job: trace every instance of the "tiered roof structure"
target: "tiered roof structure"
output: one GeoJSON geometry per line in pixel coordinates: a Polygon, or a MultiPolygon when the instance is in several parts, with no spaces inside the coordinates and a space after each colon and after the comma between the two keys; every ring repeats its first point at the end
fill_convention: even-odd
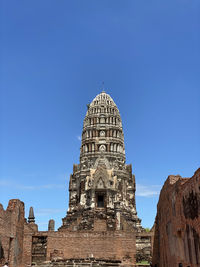
{"type": "Polygon", "coordinates": [[[103,91],[94,98],[92,102],[88,105],[88,109],[84,120],[82,134],[82,140],[80,152],[80,163],[73,166],[73,173],[70,178],[69,192],[70,190],[69,208],[66,216],[63,220],[63,224],[60,230],[73,227],[79,230],[84,230],[94,229],[94,219],[97,217],[103,217],[107,222],[106,226],[108,230],[126,229],[128,226],[137,231],[141,231],[141,227],[140,220],[137,216],[135,201],[135,177],[132,173],[132,165],[125,165],[125,155],[124,136],[121,117],[118,109],[114,101],[108,94],[103,91]]]}

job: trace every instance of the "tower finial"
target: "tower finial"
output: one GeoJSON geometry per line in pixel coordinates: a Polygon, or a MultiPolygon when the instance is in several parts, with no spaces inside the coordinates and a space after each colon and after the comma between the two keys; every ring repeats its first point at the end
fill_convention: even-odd
{"type": "Polygon", "coordinates": [[[48,225],[48,231],[54,231],[55,229],[55,221],[52,219],[50,219],[48,225]]]}
{"type": "Polygon", "coordinates": [[[103,80],[102,85],[102,93],[105,93],[105,86],[103,85],[105,85],[103,80]]]}
{"type": "Polygon", "coordinates": [[[35,219],[33,207],[30,207],[29,212],[28,223],[35,223],[35,219]]]}

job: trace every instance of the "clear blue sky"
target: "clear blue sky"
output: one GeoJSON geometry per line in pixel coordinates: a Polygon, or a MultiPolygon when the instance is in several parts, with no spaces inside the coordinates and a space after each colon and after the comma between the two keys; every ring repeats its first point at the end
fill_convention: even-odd
{"type": "Polygon", "coordinates": [[[0,4],[0,91],[0,201],[6,209],[9,198],[18,198],[25,202],[27,212],[30,206],[34,206],[37,223],[40,229],[47,229],[48,220],[52,218],[56,220],[56,227],[61,226],[61,218],[65,216],[68,206],[68,183],[73,164],[79,162],[80,137],[87,104],[101,91],[101,85],[104,80],[106,92],[112,96],[120,111],[124,128],[127,163],[132,163],[137,185],[136,202],[138,212],[144,227],[152,227],[155,217],[159,191],[169,174],[179,174],[185,177],[191,177],[200,164],[200,0],[194,0],[78,0],[48,0],[11,1],[3,0],[0,4]]]}

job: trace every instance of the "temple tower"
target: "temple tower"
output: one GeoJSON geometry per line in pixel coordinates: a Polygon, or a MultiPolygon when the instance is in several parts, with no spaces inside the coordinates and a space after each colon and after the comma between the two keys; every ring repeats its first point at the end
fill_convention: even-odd
{"type": "Polygon", "coordinates": [[[125,165],[125,154],[124,137],[121,118],[119,111],[115,103],[111,97],[103,91],[92,100],[91,104],[87,105],[88,109],[84,120],[82,134],[82,140],[80,152],[80,163],[73,166],[73,173],[70,178],[69,190],[70,194],[69,199],[69,208],[66,216],[63,220],[63,224],[59,230],[69,229],[78,230],[91,230],[95,229],[95,219],[101,219],[105,221],[106,230],[121,230],[131,228],[133,231],[140,232],[142,229],[140,222],[141,222],[137,215],[135,203],[135,177],[132,173],[132,165],[125,165]]]}

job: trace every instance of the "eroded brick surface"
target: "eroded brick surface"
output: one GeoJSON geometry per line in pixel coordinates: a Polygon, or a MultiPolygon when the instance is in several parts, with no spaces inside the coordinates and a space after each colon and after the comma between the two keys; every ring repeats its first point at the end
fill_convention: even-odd
{"type": "Polygon", "coordinates": [[[198,169],[192,178],[183,178],[180,176],[169,176],[164,185],[161,191],[159,201],[157,208],[157,215],[155,225],[155,236],[154,243],[153,262],[154,266],[166,267],[170,266],[173,267],[178,266],[189,267],[195,267],[200,266],[200,169],[198,169]]]}
{"type": "Polygon", "coordinates": [[[0,256],[1,254],[0,261],[2,263],[8,261],[9,261],[11,267],[12,266],[21,266],[22,264],[23,245],[24,225],[24,203],[17,199],[12,199],[14,200],[10,200],[8,206],[6,210],[4,210],[2,205],[0,205],[0,256]]]}

